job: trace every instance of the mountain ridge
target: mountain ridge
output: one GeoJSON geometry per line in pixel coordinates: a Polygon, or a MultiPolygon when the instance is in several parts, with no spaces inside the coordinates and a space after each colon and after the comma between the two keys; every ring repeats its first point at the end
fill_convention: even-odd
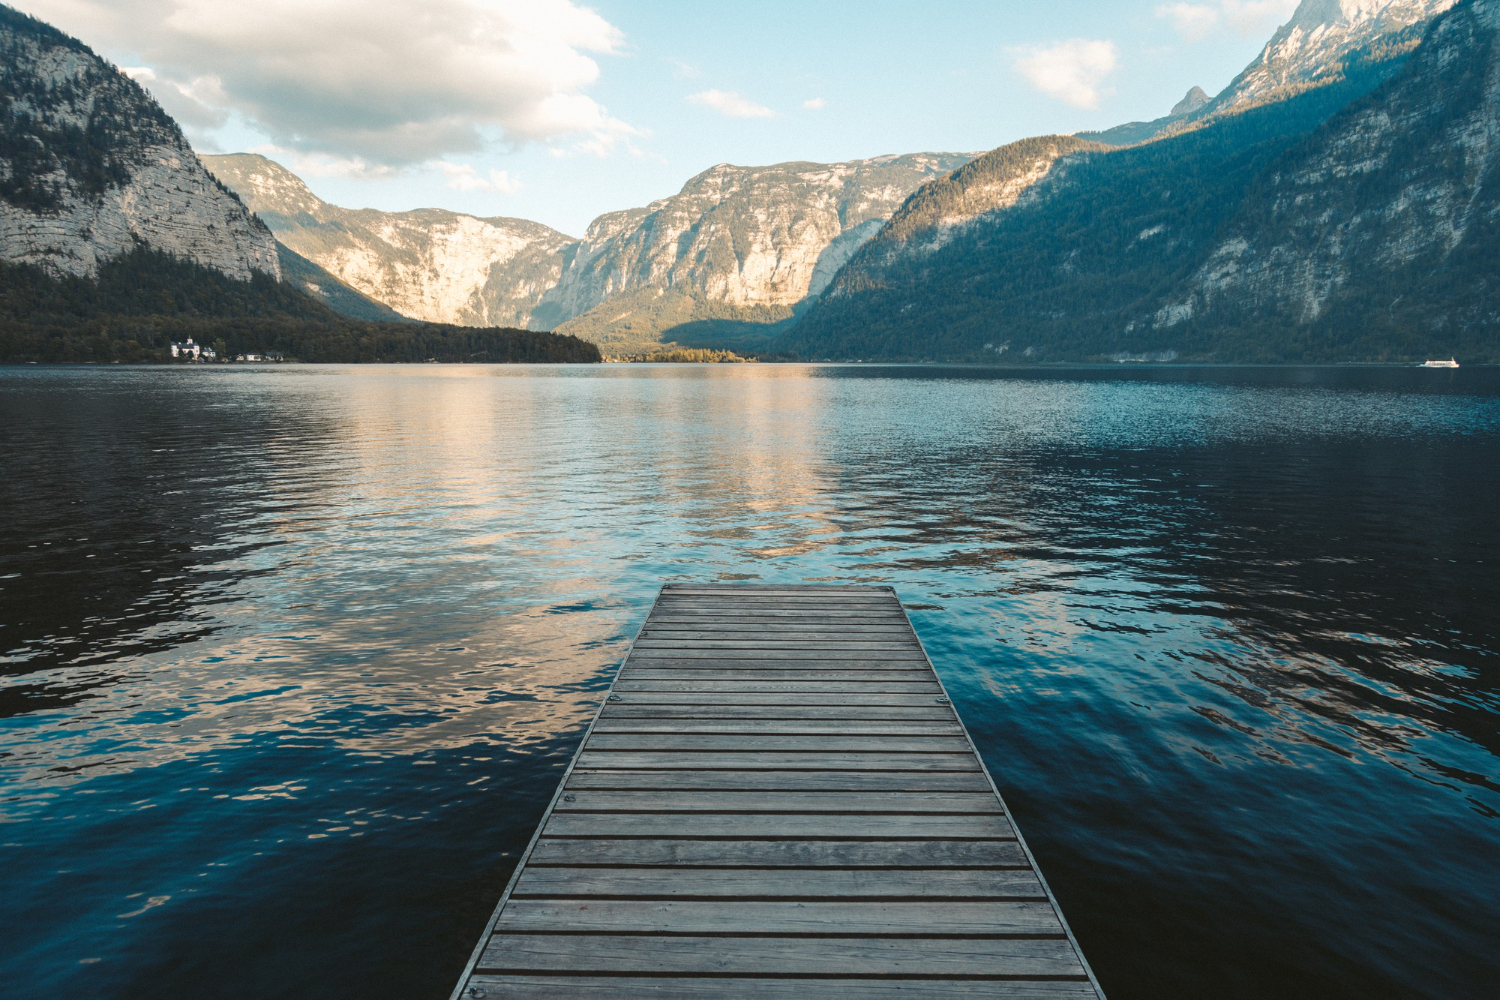
{"type": "Polygon", "coordinates": [[[967,162],[973,153],[896,154],[828,164],[800,160],[764,166],[714,165],[687,180],[676,193],[644,205],[602,214],[576,239],[524,219],[482,218],[434,208],[403,212],[340,208],[320,200],[292,171],[255,153],[203,157],[206,165],[256,212],[286,245],[364,295],[415,319],[463,323],[499,322],[549,328],[632,349],[651,344],[687,325],[727,323],[771,328],[824,288],[847,259],[919,185],[967,162]]]}
{"type": "Polygon", "coordinates": [[[0,4],[0,208],[0,262],[38,265],[54,275],[95,275],[103,262],[141,244],[168,252],[245,281],[257,273],[279,277],[279,260],[271,232],[231,193],[208,174],[174,122],[139,85],[96,55],[87,45],[36,19],[0,4]]]}
{"type": "MultiPolygon", "coordinates": [[[[1495,344],[1453,331],[1490,329],[1487,271],[1500,241],[1470,236],[1438,253],[1441,233],[1457,231],[1458,208],[1468,200],[1487,207],[1494,196],[1481,180],[1494,172],[1490,159],[1473,166],[1464,141],[1500,142],[1497,106],[1472,79],[1466,90],[1444,77],[1431,38],[1497,0],[1466,0],[1421,29],[1427,39],[1414,49],[1377,41],[1368,49],[1344,53],[1331,82],[1225,114],[1196,127],[1128,147],[1081,149],[1059,158],[1012,204],[949,221],[946,239],[935,245],[918,230],[903,239],[896,228],[907,207],[836,278],[829,292],[779,338],[777,347],[803,356],[968,360],[1066,360],[1169,356],[1202,360],[1352,360],[1416,354],[1458,346],[1482,358],[1497,354],[1495,344]],[[1361,102],[1393,100],[1401,93],[1402,121],[1422,136],[1417,147],[1377,109],[1355,121],[1361,102]],[[1461,274],[1474,294],[1439,289],[1461,274]],[[1445,193],[1446,201],[1401,178],[1410,175],[1445,193]],[[1316,310],[1293,309],[1317,285],[1316,310]],[[1319,147],[1317,136],[1342,129],[1338,142],[1319,147]],[[1422,248],[1408,260],[1389,249],[1408,245],[1422,248]],[[1447,306],[1446,299],[1470,303],[1468,314],[1447,306]],[[1391,303],[1390,287],[1408,293],[1403,303],[1391,303]],[[1375,214],[1361,214],[1359,198],[1369,198],[1375,214]]],[[[1482,63],[1500,88],[1495,52],[1472,40],[1471,49],[1448,45],[1447,64],[1482,63]]],[[[1488,215],[1470,213],[1471,233],[1482,233],[1488,215]]],[[[1390,38],[1404,38],[1414,26],[1397,23],[1390,38]]],[[[933,189],[964,182],[963,170],[933,189]]],[[[932,196],[925,188],[908,205],[932,196]]]]}

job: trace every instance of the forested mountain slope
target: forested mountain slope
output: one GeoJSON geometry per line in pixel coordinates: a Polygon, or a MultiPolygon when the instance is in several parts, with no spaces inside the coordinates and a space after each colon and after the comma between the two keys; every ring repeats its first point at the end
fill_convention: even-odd
{"type": "Polygon", "coordinates": [[[1474,359],[1494,356],[1490,278],[1500,263],[1500,242],[1493,233],[1491,137],[1495,135],[1493,11],[1497,0],[1467,0],[1438,20],[1414,55],[1385,60],[1357,52],[1334,83],[1221,117],[1209,125],[1134,147],[1104,151],[1080,149],[1060,157],[1015,203],[950,225],[936,242],[919,226],[905,239],[878,237],[842,271],[822,300],[779,342],[788,350],[815,357],[1058,360],[1140,356],[1235,360],[1357,360],[1469,351],[1474,359]]]}

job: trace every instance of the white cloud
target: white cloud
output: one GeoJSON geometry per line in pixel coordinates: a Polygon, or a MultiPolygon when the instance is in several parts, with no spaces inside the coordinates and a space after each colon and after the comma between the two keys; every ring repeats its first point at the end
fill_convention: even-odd
{"type": "Polygon", "coordinates": [[[775,113],[770,108],[754,103],[735,92],[712,89],[690,95],[687,99],[690,103],[710,108],[727,117],[738,118],[765,118],[774,117],[775,113]]]}
{"type": "Polygon", "coordinates": [[[456,164],[445,161],[437,161],[436,166],[448,177],[447,188],[463,191],[479,191],[504,194],[515,194],[522,188],[519,180],[510,176],[507,171],[491,169],[486,176],[481,176],[473,165],[465,164],[456,164]]]}
{"type": "Polygon", "coordinates": [[[1200,3],[1176,3],[1156,6],[1155,11],[1157,17],[1169,20],[1176,31],[1188,41],[1198,41],[1212,33],[1221,23],[1220,12],[1217,7],[1200,3]]]}
{"type": "Polygon", "coordinates": [[[1291,16],[1298,4],[1298,0],[1217,0],[1217,2],[1181,2],[1158,5],[1155,9],[1156,17],[1168,20],[1179,34],[1189,42],[1200,41],[1224,27],[1243,37],[1259,38],[1291,16]]]}
{"type": "Polygon", "coordinates": [[[1118,66],[1117,48],[1111,40],[1070,39],[1047,46],[1022,50],[1013,67],[1037,89],[1057,99],[1077,107],[1093,109],[1098,106],[1102,81],[1118,66]]]}
{"type": "Polygon", "coordinates": [[[802,108],[810,110],[819,110],[825,107],[827,102],[824,98],[819,97],[806,100],[802,103],[802,108]]]}
{"type": "Polygon", "coordinates": [[[100,51],[130,53],[154,76],[147,84],[166,108],[189,127],[214,128],[236,112],[281,148],[386,166],[415,164],[451,153],[477,151],[494,138],[513,146],[529,142],[616,137],[629,129],[584,93],[601,72],[592,56],[618,51],[622,33],[598,14],[569,0],[257,0],[253,3],[218,0],[17,0],[18,5],[74,34],[100,51]]]}

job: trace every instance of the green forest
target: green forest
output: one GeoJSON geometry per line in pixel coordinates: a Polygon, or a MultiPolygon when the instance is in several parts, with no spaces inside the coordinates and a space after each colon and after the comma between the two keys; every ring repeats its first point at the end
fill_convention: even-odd
{"type": "Polygon", "coordinates": [[[486,363],[599,362],[598,347],[575,337],[509,328],[476,328],[409,322],[359,320],[340,315],[294,287],[261,274],[245,282],[173,256],[142,247],[102,265],[96,278],[54,277],[36,266],[0,264],[0,362],[170,362],[170,343],[191,337],[201,344],[221,345],[227,355],[276,352],[303,362],[482,362],[486,363]]]}

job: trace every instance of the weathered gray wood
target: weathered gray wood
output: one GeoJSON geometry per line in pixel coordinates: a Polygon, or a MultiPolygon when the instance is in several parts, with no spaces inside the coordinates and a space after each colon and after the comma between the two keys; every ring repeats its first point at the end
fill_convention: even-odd
{"type": "MultiPolygon", "coordinates": [[[[643,657],[633,658],[622,675],[638,670],[662,671],[671,670],[719,670],[722,676],[755,670],[797,671],[838,670],[868,672],[895,671],[906,673],[923,668],[921,661],[897,660],[829,661],[819,662],[816,658],[794,662],[772,659],[704,658],[696,659],[643,657]]],[[[935,676],[929,672],[923,671],[929,677],[935,676]]]]}
{"type": "Polygon", "coordinates": [[[563,898],[608,898],[849,899],[854,898],[1042,900],[1046,897],[1034,872],[1018,869],[856,869],[660,868],[579,868],[532,865],[520,877],[512,897],[563,898]]]}
{"type": "Polygon", "coordinates": [[[740,678],[716,680],[684,679],[634,679],[617,681],[613,691],[622,694],[637,692],[710,692],[743,693],[789,693],[794,694],[855,692],[864,693],[909,693],[941,696],[942,688],[934,682],[876,678],[863,681],[844,680],[834,681],[811,679],[775,679],[740,678]]]}
{"type": "Polygon", "coordinates": [[[671,659],[700,658],[707,659],[829,661],[851,660],[924,662],[924,658],[917,647],[882,649],[853,649],[841,647],[825,649],[787,648],[708,648],[689,645],[668,645],[643,646],[643,659],[671,659]]]}
{"type": "Polygon", "coordinates": [[[864,752],[886,754],[905,753],[962,755],[969,747],[963,736],[878,736],[856,735],[790,735],[786,736],[722,734],[681,734],[659,733],[637,734],[595,733],[589,741],[589,749],[594,752],[628,750],[633,751],[712,751],[767,752],[815,751],[821,754],[864,752]]]}
{"type": "Polygon", "coordinates": [[[1013,836],[1008,818],[998,815],[860,814],[856,821],[845,815],[816,813],[673,813],[669,818],[654,814],[632,813],[581,813],[554,811],[543,827],[543,838],[701,837],[828,838],[851,837],[905,839],[987,839],[1013,836]]]}
{"type": "Polygon", "coordinates": [[[688,606],[663,604],[652,614],[652,624],[676,621],[702,621],[733,622],[745,619],[811,623],[825,621],[839,621],[857,623],[871,622],[903,626],[908,623],[903,613],[893,609],[853,607],[803,607],[799,608],[703,606],[688,606]]]}
{"type": "Polygon", "coordinates": [[[981,997],[991,1000],[1094,1000],[1098,996],[1087,981],[960,979],[763,978],[744,977],[558,976],[527,974],[498,976],[479,973],[470,981],[496,1000],[568,1000],[579,997],[594,1000],[635,1000],[639,998],[680,998],[724,1000],[969,1000],[981,997]]]}
{"type": "Polygon", "coordinates": [[[963,729],[954,721],[920,721],[916,722],[883,720],[867,721],[834,720],[722,719],[680,719],[622,718],[612,715],[598,720],[593,730],[595,734],[656,732],[673,733],[758,733],[780,735],[808,734],[849,735],[944,735],[963,736],[963,729]]]}
{"type": "Polygon", "coordinates": [[[527,863],[531,865],[623,865],[806,868],[907,868],[911,869],[1028,868],[1027,857],[1016,840],[884,840],[848,841],[735,839],[731,840],[628,839],[614,840],[543,838],[537,842],[527,863]]]}
{"type": "Polygon", "coordinates": [[[836,651],[893,650],[913,651],[920,655],[919,645],[913,640],[899,639],[844,639],[831,643],[814,643],[804,639],[774,639],[750,637],[739,639],[680,639],[669,637],[639,639],[634,646],[639,650],[669,649],[676,650],[688,649],[699,650],[730,649],[739,650],[798,650],[819,653],[826,653],[836,651]]]}
{"type": "Polygon", "coordinates": [[[861,693],[856,690],[847,693],[837,692],[799,695],[767,693],[701,692],[633,692],[611,695],[606,704],[606,710],[623,705],[696,705],[720,707],[785,705],[793,707],[830,706],[888,706],[923,707],[942,704],[943,695],[883,693],[861,693]]]}
{"type": "Polygon", "coordinates": [[[568,778],[565,790],[592,789],[651,789],[668,791],[719,790],[851,791],[943,791],[992,793],[982,772],[878,771],[796,771],[774,770],[633,771],[623,769],[595,770],[576,768],[568,778]]]}
{"type": "Polygon", "coordinates": [[[578,757],[578,766],[587,768],[656,769],[692,770],[701,769],[864,770],[978,771],[979,767],[972,754],[909,753],[822,753],[818,752],[786,753],[765,752],[615,751],[596,751],[585,746],[578,757]]]}
{"type": "Polygon", "coordinates": [[[897,705],[893,706],[763,705],[690,705],[632,704],[621,702],[608,704],[604,718],[758,719],[781,718],[791,719],[856,720],[954,720],[952,711],[936,704],[924,706],[897,705]]]}
{"type": "Polygon", "coordinates": [[[742,900],[729,907],[718,901],[553,900],[513,898],[496,928],[497,932],[546,933],[774,934],[907,935],[918,929],[933,936],[970,935],[1062,935],[1062,929],[1048,902],[942,901],[867,901],[789,902],[742,900]]]}
{"type": "MultiPolygon", "coordinates": [[[[906,625],[777,625],[775,631],[788,639],[806,639],[812,642],[841,642],[845,639],[856,639],[867,636],[894,636],[898,639],[909,639],[913,633],[906,625]]],[[[689,625],[654,625],[639,631],[642,639],[748,639],[763,639],[766,631],[761,628],[751,628],[746,625],[724,624],[720,622],[695,622],[689,625]]]]}
{"type": "Polygon", "coordinates": [[[555,811],[624,812],[670,812],[693,811],[730,813],[737,812],[820,812],[844,814],[869,813],[873,814],[904,813],[1004,814],[999,803],[988,791],[963,793],[945,792],[864,792],[706,791],[599,791],[581,789],[567,793],[555,807],[555,811]]]}
{"type": "Polygon", "coordinates": [[[522,862],[455,1000],[471,995],[529,998],[665,996],[766,1000],[827,997],[1029,997],[1035,1000],[1102,1000],[893,591],[889,587],[675,584],[664,587],[522,862]]]}
{"type": "Polygon", "coordinates": [[[1083,976],[1083,970],[1067,938],[1019,939],[953,939],[910,937],[816,937],[660,936],[587,934],[497,934],[479,962],[483,971],[539,971],[753,974],[775,970],[785,974],[908,975],[919,970],[928,975],[1083,976]]]}
{"type": "Polygon", "coordinates": [[[935,683],[932,673],[922,670],[899,669],[893,670],[798,668],[705,669],[694,666],[633,666],[621,672],[618,683],[623,681],[664,680],[742,680],[765,681],[771,680],[828,681],[863,683],[890,681],[935,683]]]}

